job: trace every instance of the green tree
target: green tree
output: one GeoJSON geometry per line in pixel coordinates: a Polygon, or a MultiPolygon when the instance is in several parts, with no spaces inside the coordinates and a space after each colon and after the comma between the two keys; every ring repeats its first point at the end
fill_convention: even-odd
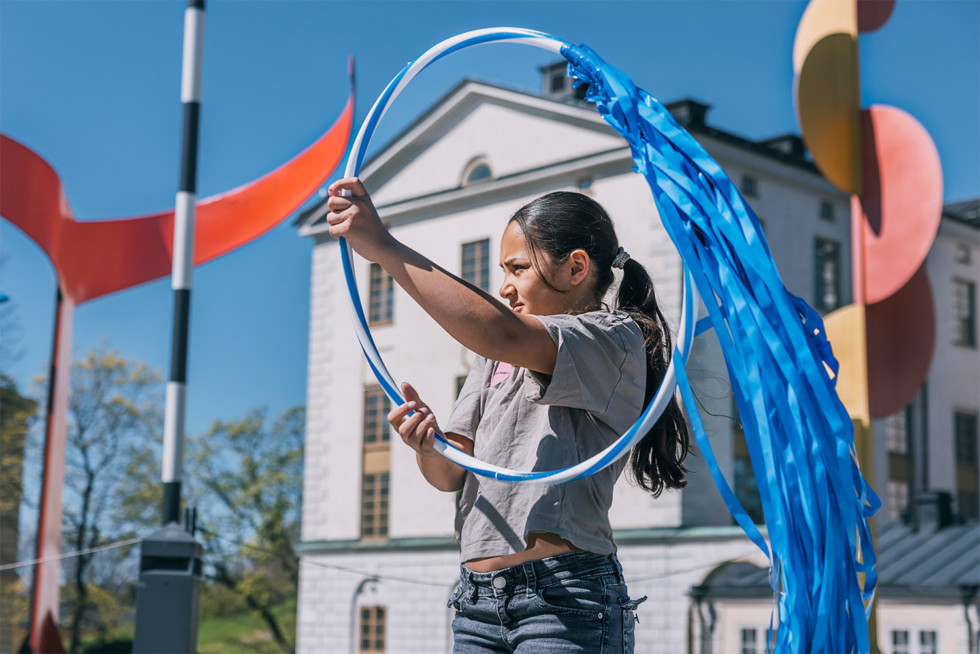
{"type": "Polygon", "coordinates": [[[237,594],[248,609],[261,618],[274,641],[283,652],[293,652],[295,647],[295,620],[286,623],[277,618],[273,608],[296,598],[300,565],[293,545],[299,539],[302,484],[305,409],[293,408],[284,412],[271,426],[267,424],[264,410],[253,410],[241,421],[215,422],[207,433],[194,439],[191,444],[192,477],[198,492],[205,559],[209,580],[237,594]]]}
{"type": "MultiPolygon", "coordinates": [[[[136,536],[154,514],[147,503],[134,502],[132,488],[159,485],[144,475],[133,476],[135,462],[159,458],[157,445],[162,431],[161,375],[143,363],[123,357],[116,351],[100,347],[91,351],[83,360],[75,362],[72,370],[69,403],[69,427],[66,464],[66,488],[63,536],[66,550],[80,551],[136,536]]],[[[136,578],[133,550],[116,551],[79,555],[66,560],[65,572],[68,582],[64,592],[71,652],[81,652],[84,637],[93,632],[104,640],[110,631],[129,621],[133,586],[136,578]]]]}
{"type": "MultiPolygon", "coordinates": [[[[15,382],[8,376],[0,374],[0,564],[9,564],[18,561],[18,540],[20,533],[19,509],[23,496],[23,470],[26,439],[37,414],[38,405],[36,401],[20,394],[15,382]]],[[[0,651],[15,651],[23,637],[23,632],[15,633],[19,624],[27,619],[27,606],[26,597],[16,570],[0,570],[0,651]]]]}

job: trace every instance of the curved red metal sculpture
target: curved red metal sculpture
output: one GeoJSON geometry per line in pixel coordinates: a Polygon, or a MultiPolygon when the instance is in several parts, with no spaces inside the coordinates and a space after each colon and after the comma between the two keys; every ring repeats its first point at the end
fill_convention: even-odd
{"type": "MultiPolygon", "coordinates": [[[[58,174],[40,155],[10,137],[0,133],[0,214],[34,240],[46,253],[55,267],[59,287],[51,371],[52,386],[49,400],[40,511],[34,584],[34,606],[31,628],[31,646],[34,651],[63,651],[57,629],[62,511],[62,488],[64,483],[67,430],[68,385],[73,306],[171,274],[172,267],[174,211],[116,220],[75,221],[58,174]]],[[[264,234],[287,217],[321,186],[340,161],[347,148],[353,124],[353,94],[352,90],[343,112],[325,134],[297,156],[265,176],[232,190],[198,202],[193,263],[208,262],[264,234]]]]}

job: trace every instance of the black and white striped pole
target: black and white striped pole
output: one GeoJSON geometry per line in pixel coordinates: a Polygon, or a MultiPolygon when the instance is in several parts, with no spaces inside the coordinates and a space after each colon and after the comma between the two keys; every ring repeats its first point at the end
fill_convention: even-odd
{"type": "Polygon", "coordinates": [[[183,455],[190,293],[193,267],[196,202],[196,173],[204,31],[204,0],[189,0],[185,12],[181,94],[183,106],[183,127],[179,187],[176,198],[173,245],[172,285],[174,292],[174,308],[171,368],[166,394],[162,475],[163,487],[163,528],[142,540],[133,650],[134,654],[170,654],[178,652],[196,653],[201,567],[201,545],[179,523],[183,455]]]}
{"type": "Polygon", "coordinates": [[[173,243],[172,274],[172,286],[174,294],[171,367],[166,392],[162,477],[163,483],[163,524],[179,521],[183,455],[190,298],[193,268],[196,207],[196,178],[205,14],[203,0],[189,0],[185,13],[181,95],[183,107],[183,124],[179,188],[176,196],[173,243]]]}

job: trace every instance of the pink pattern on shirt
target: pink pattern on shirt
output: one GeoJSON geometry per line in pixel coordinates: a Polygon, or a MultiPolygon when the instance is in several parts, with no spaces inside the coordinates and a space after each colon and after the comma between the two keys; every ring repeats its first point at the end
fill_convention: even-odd
{"type": "Polygon", "coordinates": [[[492,378],[490,386],[497,386],[509,377],[513,369],[513,365],[503,362],[499,362],[492,378]]]}

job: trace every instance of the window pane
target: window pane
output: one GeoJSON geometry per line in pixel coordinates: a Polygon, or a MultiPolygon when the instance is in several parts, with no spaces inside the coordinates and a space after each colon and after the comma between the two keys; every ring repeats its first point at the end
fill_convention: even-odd
{"type": "Polygon", "coordinates": [[[387,415],[391,409],[391,404],[381,388],[377,387],[365,389],[364,402],[363,431],[364,436],[363,443],[381,443],[390,441],[390,433],[387,415]]]}
{"type": "Polygon", "coordinates": [[[489,293],[489,239],[462,244],[462,252],[461,278],[489,293]]]}
{"type": "Polygon", "coordinates": [[[393,320],[393,309],[394,287],[393,278],[385,272],[379,264],[372,263],[370,267],[369,283],[368,318],[370,324],[379,324],[388,323],[393,320]]]}
{"type": "Polygon", "coordinates": [[[937,654],[937,633],[934,631],[924,631],[919,632],[919,654],[937,654]]]}
{"type": "Polygon", "coordinates": [[[974,466],[978,466],[978,428],[978,413],[955,411],[954,416],[955,450],[957,463],[974,466]]]}
{"type": "Polygon", "coordinates": [[[840,244],[833,241],[818,238],[815,239],[814,294],[815,307],[825,311],[836,309],[840,304],[840,244]]]}
{"type": "Polygon", "coordinates": [[[834,207],[832,203],[823,200],[820,204],[820,209],[819,213],[820,217],[825,220],[832,221],[835,219],[835,214],[834,207]]]}
{"type": "Polygon", "coordinates": [[[741,645],[740,654],[757,654],[756,643],[756,629],[741,629],[741,645]]]}
{"type": "Polygon", "coordinates": [[[897,481],[889,480],[887,484],[888,502],[888,516],[890,520],[897,521],[902,520],[907,509],[908,505],[908,483],[904,481],[897,481]]]}
{"type": "Polygon", "coordinates": [[[954,318],[955,332],[954,336],[956,344],[971,347],[976,346],[976,287],[974,283],[962,280],[955,280],[954,294],[954,318]]]}
{"type": "Polygon", "coordinates": [[[909,648],[909,633],[905,630],[894,630],[891,632],[892,650],[892,654],[911,654],[909,648]]]}
{"type": "Polygon", "coordinates": [[[361,608],[361,623],[360,654],[382,654],[385,648],[386,624],[384,607],[371,606],[361,608]]]}
{"type": "Polygon", "coordinates": [[[908,413],[905,409],[885,418],[884,421],[886,448],[889,453],[902,454],[907,454],[907,439],[908,413]]]}

